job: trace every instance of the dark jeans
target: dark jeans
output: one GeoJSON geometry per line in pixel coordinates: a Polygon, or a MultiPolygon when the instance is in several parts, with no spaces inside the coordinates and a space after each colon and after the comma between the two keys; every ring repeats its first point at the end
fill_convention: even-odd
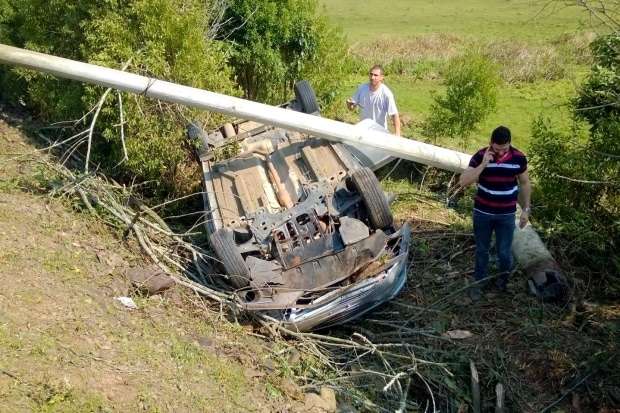
{"type": "Polygon", "coordinates": [[[501,215],[495,215],[485,214],[474,210],[473,217],[473,223],[476,246],[476,258],[474,276],[476,281],[480,281],[486,278],[488,274],[489,251],[491,242],[492,233],[495,232],[497,254],[499,262],[499,268],[500,274],[497,281],[497,285],[503,289],[508,281],[508,277],[513,267],[513,261],[511,249],[515,227],[515,214],[501,215]]]}

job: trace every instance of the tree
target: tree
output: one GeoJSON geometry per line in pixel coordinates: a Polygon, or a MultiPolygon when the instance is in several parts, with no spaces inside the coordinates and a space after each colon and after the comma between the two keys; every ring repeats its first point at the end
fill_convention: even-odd
{"type": "MultiPolygon", "coordinates": [[[[620,244],[620,31],[597,37],[591,46],[594,61],[589,75],[581,86],[577,96],[571,103],[574,115],[573,126],[569,132],[562,132],[543,119],[537,120],[533,126],[533,138],[530,150],[532,169],[540,194],[540,218],[556,239],[571,240],[572,249],[582,249],[582,254],[573,254],[587,264],[592,270],[610,274],[620,274],[620,262],[618,251],[620,244]]],[[[613,292],[617,288],[614,284],[607,293],[613,292]]]]}
{"type": "Polygon", "coordinates": [[[317,0],[230,0],[218,37],[230,43],[232,52],[231,61],[239,83],[243,89],[247,98],[274,104],[279,104],[289,99],[294,82],[303,78],[308,79],[316,90],[318,98],[325,102],[334,97],[333,92],[346,73],[346,47],[342,36],[336,29],[329,25],[325,17],[318,12],[317,0]]]}
{"type": "MultiPolygon", "coordinates": [[[[222,42],[210,38],[209,3],[202,0],[61,0],[7,0],[13,12],[2,21],[11,31],[4,31],[3,41],[21,47],[119,69],[127,62],[129,71],[228,94],[238,94],[222,42]]],[[[187,177],[190,149],[184,138],[185,125],[189,119],[197,119],[208,125],[218,122],[219,117],[190,108],[160,102],[140,96],[110,93],[104,103],[95,128],[95,160],[117,177],[152,181],[158,192],[191,190],[191,184],[199,184],[199,177],[187,177]],[[117,167],[123,156],[120,134],[120,105],[122,99],[124,113],[123,126],[129,158],[117,167]]],[[[99,101],[105,89],[17,68],[2,71],[0,82],[3,96],[12,102],[19,98],[42,118],[51,121],[63,121],[79,119],[99,101]]],[[[76,129],[89,127],[92,114],[67,129],[67,135],[73,135],[76,129]]]]}
{"type": "Polygon", "coordinates": [[[489,60],[477,53],[470,52],[462,56],[454,58],[449,62],[445,75],[446,93],[442,96],[435,96],[435,102],[431,105],[430,116],[425,120],[424,130],[425,134],[435,139],[442,136],[460,140],[461,146],[465,147],[468,138],[480,122],[484,120],[496,107],[497,88],[499,81],[499,76],[496,69],[489,60]]]}

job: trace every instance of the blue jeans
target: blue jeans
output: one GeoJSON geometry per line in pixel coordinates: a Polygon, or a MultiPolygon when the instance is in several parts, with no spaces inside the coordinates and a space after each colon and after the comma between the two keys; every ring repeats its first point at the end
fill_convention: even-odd
{"type": "Polygon", "coordinates": [[[476,246],[476,256],[474,276],[476,281],[480,281],[488,277],[488,272],[489,252],[491,241],[492,233],[495,232],[497,254],[499,262],[499,269],[500,273],[497,282],[498,287],[505,288],[510,272],[513,267],[513,261],[511,249],[515,227],[515,214],[499,215],[485,214],[474,210],[473,217],[473,223],[476,246]]]}

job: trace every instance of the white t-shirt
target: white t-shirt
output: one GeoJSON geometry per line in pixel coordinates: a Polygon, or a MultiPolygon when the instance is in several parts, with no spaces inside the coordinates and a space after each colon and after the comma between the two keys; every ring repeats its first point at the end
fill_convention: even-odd
{"type": "Polygon", "coordinates": [[[366,83],[359,86],[355,94],[352,99],[356,102],[361,109],[360,116],[361,119],[372,119],[377,123],[387,129],[388,129],[387,117],[398,114],[398,112],[393,94],[389,88],[382,83],[375,92],[370,90],[369,83],[366,83]]]}

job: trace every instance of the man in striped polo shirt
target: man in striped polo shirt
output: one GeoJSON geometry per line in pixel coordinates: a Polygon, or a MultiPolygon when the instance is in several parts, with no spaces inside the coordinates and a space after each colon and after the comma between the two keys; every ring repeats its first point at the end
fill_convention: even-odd
{"type": "Polygon", "coordinates": [[[479,286],[487,276],[490,246],[492,233],[495,232],[497,252],[500,272],[495,284],[501,291],[505,291],[509,276],[512,269],[512,255],[511,248],[515,226],[516,205],[518,201],[522,209],[519,222],[520,229],[524,227],[529,220],[531,195],[531,186],[527,170],[527,158],[523,153],[511,146],[511,132],[506,126],[499,126],[492,133],[489,146],[480,150],[473,155],[467,169],[460,175],[459,184],[464,187],[476,182],[477,184],[473,215],[474,234],[476,243],[475,280],[482,282],[469,290],[470,297],[475,301],[481,298],[482,292],[479,286]]]}

